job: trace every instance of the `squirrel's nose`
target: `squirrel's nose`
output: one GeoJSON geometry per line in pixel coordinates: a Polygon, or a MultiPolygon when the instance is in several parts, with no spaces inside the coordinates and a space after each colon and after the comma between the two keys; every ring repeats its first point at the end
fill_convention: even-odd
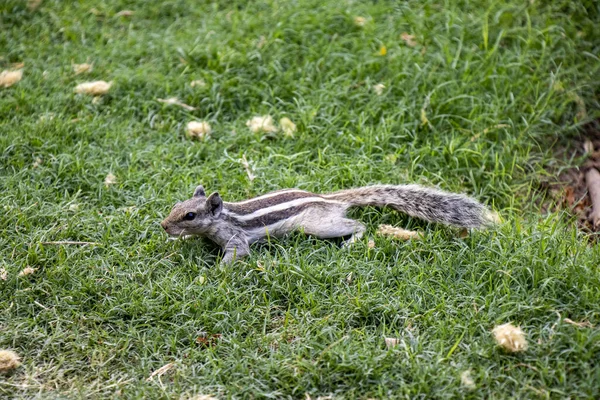
{"type": "Polygon", "coordinates": [[[165,231],[167,230],[167,226],[163,220],[160,225],[162,226],[165,231]]]}

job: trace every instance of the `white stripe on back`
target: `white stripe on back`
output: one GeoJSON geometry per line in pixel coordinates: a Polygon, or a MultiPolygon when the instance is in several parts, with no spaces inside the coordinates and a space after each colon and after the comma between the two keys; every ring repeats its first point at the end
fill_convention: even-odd
{"type": "Polygon", "coordinates": [[[231,216],[240,221],[248,221],[259,217],[267,214],[310,203],[324,203],[340,205],[346,204],[339,201],[334,200],[330,200],[324,199],[320,197],[307,197],[293,200],[258,210],[250,214],[244,215],[238,215],[233,212],[229,210],[224,209],[223,212],[231,216]]]}
{"type": "Polygon", "coordinates": [[[308,192],[303,190],[297,189],[285,189],[278,191],[269,193],[261,196],[246,200],[238,202],[232,202],[232,204],[238,205],[247,204],[252,202],[261,200],[269,198],[285,193],[296,192],[302,193],[306,193],[308,192]]]}

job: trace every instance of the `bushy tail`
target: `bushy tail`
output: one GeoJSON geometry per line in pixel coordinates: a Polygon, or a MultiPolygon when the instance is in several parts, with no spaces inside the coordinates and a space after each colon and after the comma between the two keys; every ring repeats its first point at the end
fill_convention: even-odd
{"type": "Polygon", "coordinates": [[[464,195],[442,191],[417,185],[376,185],[340,191],[325,195],[324,197],[349,203],[352,206],[369,206],[390,207],[414,217],[433,222],[468,228],[481,228],[498,221],[497,217],[484,206],[476,200],[464,195]]]}

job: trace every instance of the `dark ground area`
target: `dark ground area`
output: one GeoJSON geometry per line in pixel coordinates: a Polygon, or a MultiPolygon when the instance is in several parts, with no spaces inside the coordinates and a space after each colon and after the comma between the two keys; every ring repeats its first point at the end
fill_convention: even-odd
{"type": "Polygon", "coordinates": [[[594,234],[589,237],[595,240],[597,236],[595,232],[600,231],[600,227],[594,227],[590,217],[592,209],[592,203],[586,182],[585,175],[588,170],[592,168],[600,169],[600,118],[586,124],[576,136],[567,143],[557,146],[557,158],[567,160],[577,160],[574,164],[579,166],[553,171],[558,174],[555,179],[551,178],[542,183],[542,190],[544,194],[541,208],[544,213],[551,211],[565,211],[573,216],[580,230],[594,234]]]}

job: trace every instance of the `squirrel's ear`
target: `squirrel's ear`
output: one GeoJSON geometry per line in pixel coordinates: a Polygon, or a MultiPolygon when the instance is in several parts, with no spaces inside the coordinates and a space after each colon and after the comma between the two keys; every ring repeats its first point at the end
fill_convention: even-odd
{"type": "Polygon", "coordinates": [[[222,211],[223,207],[223,202],[218,192],[214,192],[208,197],[206,201],[207,209],[210,213],[212,213],[214,217],[219,217],[222,211]]]}
{"type": "Polygon", "coordinates": [[[197,186],[194,192],[193,196],[196,197],[205,197],[205,191],[202,185],[198,185],[200,186],[197,186]]]}

